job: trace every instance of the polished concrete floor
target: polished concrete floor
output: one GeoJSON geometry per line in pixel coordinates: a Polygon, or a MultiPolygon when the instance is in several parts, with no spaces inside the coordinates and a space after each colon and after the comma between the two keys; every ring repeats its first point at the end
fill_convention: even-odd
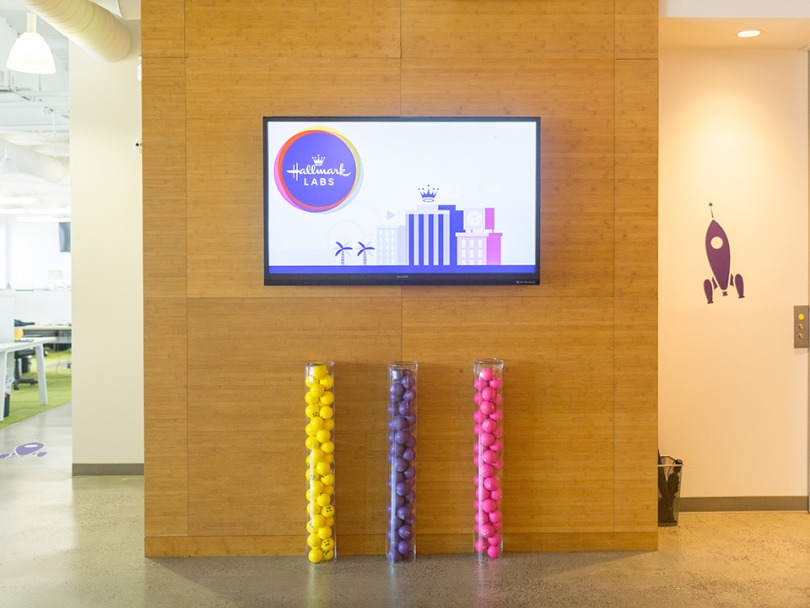
{"type": "Polygon", "coordinates": [[[143,480],[139,477],[71,477],[70,408],[69,404],[0,431],[0,455],[22,445],[45,444],[31,455],[0,458],[0,606],[4,608],[135,607],[383,607],[387,606],[464,607],[678,607],[810,608],[810,516],[806,513],[682,514],[678,527],[660,529],[660,551],[646,553],[607,553],[507,554],[499,562],[479,564],[469,555],[420,556],[415,564],[390,568],[382,557],[342,557],[331,566],[310,567],[303,558],[245,558],[147,559],[143,557],[143,480]]]}

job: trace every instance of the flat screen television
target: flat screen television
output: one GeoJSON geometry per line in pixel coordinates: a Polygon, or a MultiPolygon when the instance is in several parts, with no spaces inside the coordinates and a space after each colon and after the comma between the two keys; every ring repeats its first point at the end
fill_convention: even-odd
{"type": "Polygon", "coordinates": [[[540,118],[264,117],[264,285],[468,285],[539,284],[540,261],[540,118]]]}

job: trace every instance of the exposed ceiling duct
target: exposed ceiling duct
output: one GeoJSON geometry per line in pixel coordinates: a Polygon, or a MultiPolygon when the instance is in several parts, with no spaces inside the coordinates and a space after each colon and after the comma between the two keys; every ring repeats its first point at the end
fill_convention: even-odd
{"type": "MultiPolygon", "coordinates": [[[[130,33],[121,21],[110,11],[89,0],[18,0],[49,24],[79,46],[98,57],[109,62],[118,62],[128,55],[132,45],[130,33]]],[[[131,0],[101,0],[107,5],[114,7],[126,18],[139,18],[140,10],[140,2],[131,0]]]]}
{"type": "Polygon", "coordinates": [[[0,140],[0,157],[7,155],[20,172],[38,177],[53,183],[63,182],[69,175],[69,164],[64,160],[36,152],[26,147],[14,144],[4,140],[0,140]]]}

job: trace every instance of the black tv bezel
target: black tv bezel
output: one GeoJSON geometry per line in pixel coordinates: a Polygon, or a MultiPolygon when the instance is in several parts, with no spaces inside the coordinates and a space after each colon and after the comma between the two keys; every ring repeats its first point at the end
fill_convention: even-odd
{"type": "Polygon", "coordinates": [[[541,171],[541,117],[455,117],[433,116],[429,117],[325,116],[264,116],[263,121],[263,169],[264,181],[263,204],[264,282],[264,286],[359,286],[376,285],[391,286],[414,285],[540,285],[541,171]],[[322,121],[359,122],[530,122],[536,123],[535,246],[535,271],[531,273],[459,273],[455,272],[439,273],[415,273],[406,275],[391,272],[371,273],[271,273],[269,269],[269,195],[272,179],[269,172],[268,122],[289,122],[293,121],[310,122],[322,121]]]}

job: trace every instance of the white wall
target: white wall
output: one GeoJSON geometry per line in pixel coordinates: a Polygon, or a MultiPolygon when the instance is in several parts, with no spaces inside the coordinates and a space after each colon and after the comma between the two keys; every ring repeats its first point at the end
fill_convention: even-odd
{"type": "Polygon", "coordinates": [[[8,261],[8,281],[13,289],[38,289],[71,286],[71,253],[62,253],[59,249],[59,222],[22,222],[17,220],[17,216],[9,216],[7,234],[10,244],[11,254],[8,261]]]}
{"type": "MultiPolygon", "coordinates": [[[[137,45],[123,62],[111,64],[95,59],[72,43],[70,49],[71,124],[71,184],[73,273],[73,463],[143,463],[143,388],[141,158],[134,145],[140,138],[140,84],[136,78],[139,50],[137,45]]],[[[140,22],[128,22],[134,41],[140,40],[140,22]]]]}
{"type": "Polygon", "coordinates": [[[810,18],[810,3],[806,0],[659,0],[659,17],[702,18],[810,18]]]}
{"type": "Polygon", "coordinates": [[[808,303],[808,54],[787,51],[660,50],[659,407],[659,443],[662,452],[685,460],[683,496],[800,496],[808,494],[807,350],[792,349],[792,306],[808,303]],[[703,291],[703,280],[712,277],[703,242],[710,220],[709,202],[713,202],[715,218],[726,231],[731,248],[731,270],[744,276],[746,298],[738,299],[732,287],[727,298],[716,291],[715,304],[707,304],[703,291]]]}

